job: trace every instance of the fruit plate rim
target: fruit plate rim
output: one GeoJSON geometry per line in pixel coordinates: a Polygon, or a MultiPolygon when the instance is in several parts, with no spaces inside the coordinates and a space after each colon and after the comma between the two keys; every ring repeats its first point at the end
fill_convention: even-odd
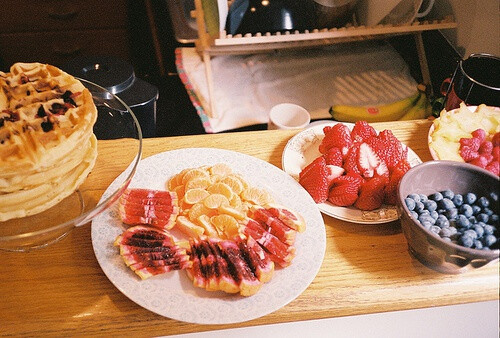
{"type": "MultiPolygon", "coordinates": [[[[333,126],[338,123],[346,125],[351,131],[354,126],[354,123],[340,122],[334,122],[317,125],[306,129],[293,136],[286,144],[282,154],[282,169],[297,181],[301,169],[315,158],[320,155],[318,148],[319,144],[324,137],[323,128],[327,126],[333,126]]],[[[381,208],[370,211],[364,211],[351,207],[342,207],[336,206],[327,201],[327,202],[317,204],[318,208],[324,214],[343,221],[361,224],[372,225],[387,223],[400,219],[396,206],[388,205],[383,205],[381,208]]],[[[408,158],[409,162],[412,167],[423,162],[416,153],[409,147],[403,144],[408,150],[408,158]]]]}
{"type": "MultiPolygon", "coordinates": [[[[320,269],[326,251],[326,232],[322,216],[309,194],[292,178],[277,167],[265,161],[243,153],[215,148],[184,148],[156,154],[142,160],[129,187],[141,187],[153,189],[164,189],[164,185],[168,178],[185,168],[202,166],[223,162],[231,166],[235,172],[239,173],[253,186],[260,186],[268,190],[278,203],[291,208],[301,214],[306,220],[306,232],[297,234],[296,245],[296,255],[291,265],[285,268],[276,268],[273,279],[264,285],[255,295],[248,297],[226,294],[221,291],[210,292],[194,287],[184,271],[177,271],[157,276],[141,281],[124,263],[113,243],[116,237],[126,229],[119,219],[118,208],[116,204],[94,219],[91,225],[91,237],[94,253],[102,270],[119,291],[140,306],[165,317],[194,324],[226,324],[242,322],[258,318],[278,310],[299,296],[311,283],[320,269]]],[[[114,181],[103,195],[102,199],[113,189],[114,181]]]]}

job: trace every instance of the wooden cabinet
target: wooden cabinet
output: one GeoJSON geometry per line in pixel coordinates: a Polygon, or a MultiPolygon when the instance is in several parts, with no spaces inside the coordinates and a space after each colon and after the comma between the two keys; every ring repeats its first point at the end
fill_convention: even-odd
{"type": "Polygon", "coordinates": [[[30,0],[3,0],[0,18],[0,58],[3,62],[5,68],[16,62],[44,62],[60,66],[77,56],[92,54],[99,55],[106,54],[126,59],[130,58],[127,24],[127,5],[126,0],[105,1],[93,0],[80,1],[76,0],[48,0],[44,1],[30,0]]]}

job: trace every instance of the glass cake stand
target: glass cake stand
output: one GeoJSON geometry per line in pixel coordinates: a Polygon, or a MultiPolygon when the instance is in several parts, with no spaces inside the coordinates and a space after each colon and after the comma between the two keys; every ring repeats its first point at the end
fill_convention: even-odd
{"type": "Polygon", "coordinates": [[[50,209],[35,215],[0,222],[0,250],[17,251],[28,251],[49,245],[62,239],[72,230],[90,223],[92,219],[115,203],[126,188],[134,175],[142,154],[142,133],[137,119],[129,107],[119,98],[100,86],[83,79],[79,79],[86,88],[91,92],[98,111],[98,117],[94,127],[94,133],[98,140],[98,154],[94,168],[79,189],[50,209]],[[100,187],[100,173],[111,165],[119,173],[126,172],[113,192],[105,199],[100,201],[100,192],[105,190],[108,186],[100,187]],[[110,159],[99,153],[101,147],[119,146],[124,144],[128,145],[128,155],[110,159]]]}

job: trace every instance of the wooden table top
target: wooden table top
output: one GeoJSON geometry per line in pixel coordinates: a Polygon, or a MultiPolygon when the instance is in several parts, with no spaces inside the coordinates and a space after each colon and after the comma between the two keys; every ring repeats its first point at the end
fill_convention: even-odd
{"type": "MultiPolygon", "coordinates": [[[[372,226],[363,226],[342,221],[323,215],[327,240],[326,253],[320,271],[309,287],[291,303],[269,315],[243,323],[228,325],[198,325],[176,321],[153,313],[137,305],[115,288],[102,271],[95,257],[90,237],[90,224],[76,229],[61,241],[45,248],[25,253],[1,252],[2,262],[0,266],[0,334],[33,336],[46,335],[55,336],[78,335],[142,335],[153,336],[177,334],[238,327],[402,310],[499,299],[499,262],[459,275],[445,275],[426,268],[410,256],[399,222],[372,226]]],[[[286,143],[298,131],[256,131],[247,132],[146,139],[143,143],[144,158],[163,151],[191,147],[214,147],[236,151],[256,157],[281,168],[281,156],[286,143]]],[[[373,124],[377,130],[391,129],[400,140],[414,150],[423,161],[432,160],[426,142],[430,121],[416,121],[377,123],[373,124]]],[[[93,189],[97,200],[115,177],[120,173],[98,160],[94,171],[92,185],[87,184],[81,189],[93,189]]],[[[114,141],[99,141],[99,158],[110,156],[118,160],[121,152],[128,152],[127,147],[114,141]]]]}

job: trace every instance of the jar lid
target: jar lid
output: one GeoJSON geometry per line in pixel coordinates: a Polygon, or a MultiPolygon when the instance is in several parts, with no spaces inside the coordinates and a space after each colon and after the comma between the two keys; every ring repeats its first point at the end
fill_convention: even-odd
{"type": "Polygon", "coordinates": [[[115,94],[119,93],[131,86],[135,79],[135,75],[133,67],[131,64],[124,60],[110,56],[81,56],[67,63],[63,68],[66,72],[74,76],[82,78],[92,82],[105,88],[112,93],[115,94]]]}

